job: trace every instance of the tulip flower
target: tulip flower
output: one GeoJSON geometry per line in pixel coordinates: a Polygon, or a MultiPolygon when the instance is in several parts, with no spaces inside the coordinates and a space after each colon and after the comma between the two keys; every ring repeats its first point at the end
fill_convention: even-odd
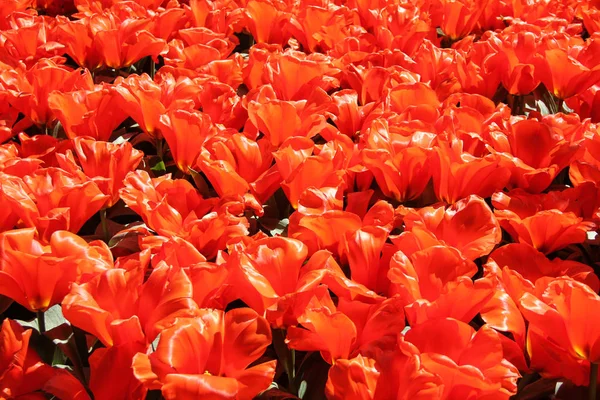
{"type": "Polygon", "coordinates": [[[443,391],[439,398],[443,399],[466,398],[484,398],[488,396],[500,399],[509,399],[517,390],[516,382],[520,375],[516,367],[505,359],[499,334],[486,326],[477,331],[466,323],[450,319],[431,320],[413,327],[404,335],[399,344],[400,348],[406,347],[407,351],[417,356],[423,369],[440,377],[443,391]],[[485,352],[486,358],[480,357],[485,352]]]}
{"type": "MultiPolygon", "coordinates": [[[[96,141],[80,137],[73,139],[73,150],[84,174],[98,185],[99,189],[109,197],[103,208],[111,208],[119,199],[119,191],[123,186],[123,181],[126,175],[137,167],[143,157],[143,153],[135,149],[127,142],[120,144],[96,141]]],[[[66,156],[58,155],[58,159],[63,168],[73,173],[82,173],[72,154],[66,156]]]]}
{"type": "Polygon", "coordinates": [[[7,399],[38,399],[45,398],[45,393],[61,398],[77,400],[89,400],[90,398],[82,384],[66,370],[51,367],[43,362],[30,343],[33,330],[25,330],[15,321],[5,318],[0,329],[0,377],[0,396],[7,399]]]}
{"type": "Polygon", "coordinates": [[[519,195],[513,200],[509,194],[498,192],[491,198],[496,209],[495,214],[501,225],[513,238],[521,243],[526,243],[547,254],[574,243],[581,243],[586,240],[588,231],[592,231],[596,225],[592,222],[586,221],[572,211],[567,210],[563,211],[553,207],[560,207],[560,203],[554,206],[551,204],[538,211],[536,208],[540,208],[537,204],[533,207],[519,207],[519,195]]]}
{"type": "Polygon", "coordinates": [[[42,312],[54,305],[62,302],[70,289],[70,285],[75,282],[84,282],[105,271],[113,268],[112,256],[105,244],[99,242],[87,243],[77,235],[64,231],[57,231],[51,236],[49,244],[45,245],[35,238],[36,233],[34,228],[10,230],[0,234],[0,259],[1,263],[0,274],[0,294],[6,295],[31,311],[42,312]]]}
{"type": "Polygon", "coordinates": [[[569,278],[558,278],[549,283],[545,291],[538,297],[532,294],[525,294],[520,301],[520,306],[524,316],[529,323],[528,341],[532,367],[539,369],[543,375],[549,377],[564,376],[579,385],[588,385],[589,379],[590,363],[598,363],[600,359],[600,334],[596,316],[600,311],[600,297],[588,286],[569,278]]]}
{"type": "Polygon", "coordinates": [[[36,227],[42,240],[49,240],[52,234],[59,230],[66,230],[76,233],[92,215],[102,208],[109,196],[103,194],[95,183],[87,178],[71,174],[57,168],[38,169],[33,174],[23,178],[22,183],[10,182],[0,183],[1,190],[6,194],[14,213],[18,215],[26,227],[36,227]]]}
{"type": "Polygon", "coordinates": [[[248,367],[262,356],[271,341],[271,331],[266,320],[250,309],[235,309],[230,311],[206,310],[196,319],[179,319],[174,326],[163,331],[155,351],[151,354],[139,353],[133,358],[133,374],[147,388],[160,390],[165,399],[190,399],[202,396],[218,399],[237,398],[241,400],[249,400],[268,387],[274,377],[276,361],[268,361],[248,367]]]}
{"type": "Polygon", "coordinates": [[[67,136],[72,139],[79,136],[90,136],[97,140],[107,141],[115,130],[125,119],[127,115],[122,109],[113,106],[117,96],[108,86],[98,86],[89,90],[68,91],[54,91],[49,94],[48,101],[49,107],[61,123],[67,136]]]}
{"type": "Polygon", "coordinates": [[[422,249],[439,244],[454,248],[460,252],[464,258],[471,260],[489,254],[494,247],[501,239],[501,232],[499,224],[489,207],[482,199],[476,196],[469,196],[446,209],[440,206],[436,207],[425,207],[418,210],[409,210],[404,217],[405,231],[394,240],[399,249],[422,249]]]}

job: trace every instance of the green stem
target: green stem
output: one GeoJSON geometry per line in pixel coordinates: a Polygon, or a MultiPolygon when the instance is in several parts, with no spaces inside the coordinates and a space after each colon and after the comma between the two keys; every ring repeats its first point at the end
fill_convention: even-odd
{"type": "Polygon", "coordinates": [[[150,77],[151,77],[153,81],[155,76],[156,70],[156,66],[154,61],[151,56],[150,59],[150,77]]]}
{"type": "Polygon", "coordinates": [[[284,330],[280,329],[273,330],[273,341],[278,358],[284,366],[285,371],[288,378],[288,388],[291,394],[297,395],[298,391],[295,380],[295,349],[289,349],[285,343],[285,338],[286,334],[284,330]]]}
{"type": "Polygon", "coordinates": [[[291,349],[286,360],[284,364],[285,370],[288,377],[288,386],[291,393],[298,396],[298,388],[296,387],[295,376],[295,369],[294,365],[295,359],[295,350],[291,349]]]}
{"type": "Polygon", "coordinates": [[[590,366],[590,380],[588,390],[588,400],[596,400],[597,398],[597,386],[598,368],[599,364],[597,363],[591,363],[590,366]]]}
{"type": "Polygon", "coordinates": [[[164,157],[163,150],[163,141],[161,138],[157,138],[156,141],[156,147],[157,155],[162,162],[163,159],[163,155],[164,157]]]}
{"type": "Polygon", "coordinates": [[[58,121],[53,129],[52,133],[52,137],[57,138],[58,138],[58,135],[61,124],[58,121]]]}
{"type": "Polygon", "coordinates": [[[36,315],[37,315],[38,326],[40,334],[44,334],[46,331],[45,321],[44,312],[42,311],[37,311],[36,315]]]}
{"type": "Polygon", "coordinates": [[[294,387],[295,385],[295,380],[296,376],[295,371],[295,362],[296,358],[295,349],[291,349],[290,351],[290,355],[288,369],[286,372],[290,374],[290,378],[294,383],[294,387]]]}
{"type": "Polygon", "coordinates": [[[110,233],[108,228],[107,217],[107,210],[108,209],[104,208],[100,211],[101,224],[103,233],[103,240],[108,244],[110,240],[110,233]]]}
{"type": "Polygon", "coordinates": [[[557,113],[562,112],[563,108],[563,104],[564,100],[559,98],[557,101],[557,113]]]}

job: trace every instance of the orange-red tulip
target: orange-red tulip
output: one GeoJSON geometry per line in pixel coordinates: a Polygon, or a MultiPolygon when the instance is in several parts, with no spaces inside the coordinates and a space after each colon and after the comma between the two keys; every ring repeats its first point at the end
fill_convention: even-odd
{"type": "Polygon", "coordinates": [[[468,322],[477,315],[485,304],[489,301],[493,294],[492,283],[489,279],[479,279],[474,282],[470,279],[478,270],[472,262],[463,259],[457,250],[441,246],[433,246],[413,253],[410,258],[400,251],[393,256],[390,262],[388,277],[392,283],[391,293],[399,295],[405,305],[406,315],[411,326],[432,319],[449,317],[468,322]]]}
{"type": "Polygon", "coordinates": [[[133,358],[137,353],[145,351],[147,347],[144,336],[134,326],[130,331],[126,327],[127,323],[123,323],[121,329],[124,334],[118,345],[113,346],[106,348],[98,348],[89,356],[90,372],[89,384],[88,385],[95,399],[115,399],[119,398],[136,399],[144,398],[148,390],[134,377],[131,366],[133,358]],[[105,382],[113,382],[109,386],[105,382]]]}
{"type": "Polygon", "coordinates": [[[3,45],[0,51],[0,61],[16,67],[23,62],[29,68],[41,59],[45,58],[50,59],[60,55],[65,46],[53,40],[51,32],[53,20],[40,17],[36,17],[25,14],[14,14],[20,16],[13,19],[17,23],[12,25],[12,29],[3,30],[1,34],[3,45]]]}
{"type": "Polygon", "coordinates": [[[106,85],[102,86],[98,85],[95,88],[75,91],[54,91],[49,94],[48,101],[49,107],[61,123],[68,138],[72,139],[79,136],[90,136],[97,140],[107,141],[119,125],[126,119],[127,115],[121,108],[115,107],[114,103],[117,99],[117,94],[106,85]]]}
{"type": "Polygon", "coordinates": [[[20,188],[23,184],[21,179],[17,177],[2,173],[0,173],[0,178],[5,184],[0,186],[0,233],[15,228],[20,216],[13,212],[11,205],[11,199],[9,198],[12,188],[20,188]]]}
{"type": "Polygon", "coordinates": [[[127,271],[120,269],[111,269],[82,285],[74,284],[62,303],[64,316],[73,324],[94,335],[107,347],[118,345],[122,341],[127,341],[130,335],[146,338],[147,343],[151,343],[162,329],[171,325],[177,317],[186,317],[193,316],[197,307],[192,298],[192,286],[190,280],[181,268],[168,266],[164,263],[154,269],[147,281],[143,283],[144,273],[141,269],[127,271]],[[117,298],[122,299],[117,303],[113,302],[117,298]]]}
{"type": "Polygon", "coordinates": [[[35,237],[35,228],[11,230],[0,234],[0,261],[2,262],[0,270],[0,294],[6,295],[25,307],[33,311],[44,311],[53,305],[60,303],[68,292],[72,283],[77,282],[84,282],[105,271],[113,268],[112,256],[107,246],[101,242],[93,242],[89,244],[76,235],[65,231],[57,231],[51,236],[49,245],[41,244],[35,237]]]}
{"type": "Polygon", "coordinates": [[[597,53],[590,55],[595,62],[591,65],[585,65],[576,58],[571,56],[568,51],[560,48],[555,48],[544,51],[537,60],[537,74],[548,90],[552,92],[558,99],[566,99],[582,92],[600,81],[600,65],[597,64],[597,53]]]}
{"type": "Polygon", "coordinates": [[[441,396],[435,398],[448,399],[487,398],[508,399],[517,392],[517,380],[520,376],[517,368],[505,359],[499,334],[492,329],[485,326],[476,331],[466,323],[450,319],[437,319],[428,321],[413,327],[407,332],[401,340],[401,346],[405,346],[412,354],[417,355],[420,361],[421,368],[440,377],[443,390],[441,396]],[[480,357],[483,353],[487,357],[480,357]]]}
{"type": "MultiPolygon", "coordinates": [[[[29,159],[42,161],[44,167],[59,167],[56,155],[66,153],[66,151],[72,148],[71,142],[66,140],[60,140],[49,135],[37,135],[29,136],[25,133],[21,133],[17,136],[21,144],[19,151],[19,155],[24,158],[26,157],[29,159]]],[[[14,175],[22,176],[29,175],[22,172],[14,175]]]]}
{"type": "Polygon", "coordinates": [[[586,138],[581,145],[585,149],[583,155],[572,161],[569,170],[569,177],[571,181],[575,186],[583,184],[585,182],[591,182],[598,186],[600,182],[600,132],[594,132],[591,137],[586,138]]]}
{"type": "Polygon", "coordinates": [[[71,69],[65,66],[58,65],[51,60],[42,60],[28,70],[12,70],[12,77],[0,75],[0,83],[5,86],[10,96],[9,101],[12,106],[29,118],[36,124],[40,126],[49,126],[55,121],[56,117],[49,105],[49,94],[56,90],[63,91],[90,90],[94,88],[90,73],[71,69]]]}
{"type": "Polygon", "coordinates": [[[289,19],[289,15],[284,7],[285,2],[277,2],[257,0],[251,0],[247,2],[244,12],[247,16],[247,26],[253,37],[257,43],[275,43],[283,46],[287,40],[287,36],[284,28],[289,19]]]}
{"type": "Polygon", "coordinates": [[[6,144],[0,146],[0,172],[4,173],[8,176],[19,177],[21,178],[32,173],[44,162],[42,160],[26,157],[21,157],[19,150],[15,144],[6,144]]]}
{"type": "Polygon", "coordinates": [[[15,321],[4,319],[0,331],[0,372],[0,399],[23,399],[40,400],[46,398],[46,394],[66,399],[79,400],[89,400],[90,398],[81,383],[65,369],[54,368],[42,362],[41,358],[30,344],[32,329],[25,330],[15,321]]]}
{"type": "Polygon", "coordinates": [[[326,118],[322,110],[304,101],[298,102],[275,100],[270,100],[263,102],[251,101],[248,105],[248,117],[257,130],[264,134],[274,148],[279,148],[289,137],[306,137],[311,138],[327,129],[326,118]]]}
{"type": "Polygon", "coordinates": [[[374,175],[378,185],[384,194],[400,202],[411,200],[416,198],[423,192],[431,177],[430,158],[430,152],[426,149],[414,146],[399,150],[391,154],[385,150],[367,149],[363,150],[361,154],[363,163],[368,170],[374,175]]]}
{"type": "Polygon", "coordinates": [[[206,114],[198,111],[172,110],[169,113],[162,116],[159,123],[160,131],[169,146],[172,156],[179,169],[187,174],[190,167],[196,166],[196,160],[199,155],[204,144],[211,138],[219,133],[219,129],[212,123],[211,118],[206,114]]]}
{"type": "Polygon", "coordinates": [[[595,289],[600,288],[600,282],[598,278],[590,267],[575,261],[556,259],[550,260],[530,245],[513,243],[503,246],[495,250],[490,256],[488,262],[484,265],[485,276],[493,278],[497,283],[493,297],[481,311],[481,315],[490,327],[498,330],[512,333],[517,343],[523,348],[525,347],[525,322],[518,307],[521,298],[525,293],[537,294],[544,289],[547,283],[556,277],[567,276],[584,283],[595,289]]]}
{"type": "Polygon", "coordinates": [[[373,399],[380,374],[376,366],[375,360],[359,355],[350,360],[340,359],[329,369],[327,382],[325,390],[328,399],[336,400],[349,399],[358,399],[369,400],[373,399]]]}
{"type": "Polygon", "coordinates": [[[306,246],[298,240],[281,237],[269,237],[245,243],[241,241],[230,247],[227,265],[230,274],[229,281],[236,296],[262,315],[266,310],[266,317],[272,325],[278,327],[297,324],[297,320],[312,297],[320,298],[327,290],[326,286],[319,288],[320,283],[325,283],[329,289],[341,298],[355,297],[368,298],[374,296],[365,287],[347,278],[328,252],[324,251],[315,253],[307,260],[308,251],[306,246]]]}
{"type": "Polygon", "coordinates": [[[532,28],[531,26],[525,25],[520,27],[517,25],[513,30],[497,36],[493,35],[488,39],[493,46],[498,48],[498,53],[490,58],[489,63],[490,67],[494,67],[498,70],[502,80],[502,84],[511,95],[526,95],[532,92],[541,82],[541,77],[535,66],[535,57],[539,52],[543,46],[540,42],[541,30],[532,28]]]}
{"type": "Polygon", "coordinates": [[[377,40],[377,44],[383,48],[390,49],[398,49],[409,55],[413,54],[423,42],[424,38],[434,39],[431,19],[429,15],[419,3],[403,3],[387,7],[387,4],[381,4],[379,15],[373,15],[367,1],[364,5],[357,1],[359,10],[361,11],[361,18],[366,20],[369,27],[375,31],[375,36],[377,40]]]}
{"type": "Polygon", "coordinates": [[[237,236],[245,236],[248,231],[248,221],[243,215],[246,208],[252,208],[256,213],[261,206],[256,204],[250,199],[224,199],[220,201],[216,198],[204,199],[190,183],[182,179],[172,180],[168,174],[158,178],[151,178],[146,171],[137,170],[128,174],[124,181],[124,186],[120,191],[120,195],[124,202],[133,210],[140,215],[147,225],[161,235],[166,237],[179,236],[189,241],[209,259],[215,257],[218,250],[224,249],[228,240],[237,236]]]}
{"type": "Polygon", "coordinates": [[[189,182],[181,179],[177,180],[170,179],[170,174],[157,178],[151,178],[147,172],[139,170],[128,173],[124,181],[124,186],[120,191],[120,195],[124,202],[143,218],[144,222],[152,229],[164,236],[170,236],[184,233],[184,221],[191,219],[194,220],[202,217],[210,210],[214,202],[209,200],[205,200],[201,196],[189,182]]]}
{"type": "Polygon", "coordinates": [[[500,226],[489,207],[484,200],[476,196],[469,196],[446,209],[444,206],[426,207],[417,210],[410,209],[404,217],[406,231],[393,240],[399,248],[408,254],[406,249],[422,249],[437,245],[443,245],[455,248],[467,259],[472,260],[487,255],[501,239],[501,231],[500,226]]]}
{"type": "Polygon", "coordinates": [[[571,211],[563,211],[554,207],[540,210],[523,207],[519,209],[519,197],[516,196],[516,207],[513,211],[511,206],[513,202],[509,194],[498,192],[491,198],[496,209],[494,212],[501,225],[517,242],[529,244],[544,253],[548,254],[574,243],[583,243],[587,238],[587,232],[595,229],[595,223],[584,220],[571,211]]]}
{"type": "MultiPolygon", "coordinates": [[[[82,137],[78,137],[73,140],[73,150],[77,157],[77,160],[84,174],[94,182],[105,195],[109,196],[104,206],[106,208],[112,207],[119,199],[119,191],[123,186],[123,181],[126,175],[137,167],[143,158],[143,153],[133,148],[130,143],[126,142],[119,144],[97,141],[82,137]]],[[[73,173],[77,173],[81,171],[71,153],[66,156],[57,155],[59,162],[64,169],[69,170],[73,173]]]]}
{"type": "Polygon", "coordinates": [[[153,138],[161,136],[159,118],[169,110],[186,109],[192,109],[194,105],[193,97],[198,93],[198,87],[188,78],[175,79],[171,76],[167,75],[158,82],[153,81],[147,74],[137,75],[133,74],[124,79],[118,77],[112,89],[118,94],[116,104],[124,113],[128,115],[138,123],[141,129],[153,138]]]}
{"type": "MultiPolygon", "coordinates": [[[[471,33],[476,26],[480,17],[490,1],[459,0],[461,1],[449,0],[442,0],[440,6],[440,11],[441,17],[440,28],[444,34],[452,40],[457,40],[471,33]]],[[[433,15],[432,18],[439,18],[438,15],[433,15]]]]}
{"type": "Polygon", "coordinates": [[[284,181],[281,185],[292,206],[297,209],[299,200],[305,190],[311,187],[321,188],[333,188],[340,190],[345,184],[343,179],[345,175],[344,165],[349,155],[344,152],[345,148],[334,142],[330,142],[321,149],[317,154],[312,154],[316,149],[313,142],[306,138],[292,138],[279,148],[274,154],[277,167],[284,181]]]}
{"type": "Polygon", "coordinates": [[[423,368],[419,353],[412,346],[399,342],[397,346],[394,350],[382,355],[378,358],[376,366],[379,365],[380,373],[374,396],[374,400],[382,400],[394,398],[406,400],[411,399],[424,400],[441,398],[445,388],[442,376],[430,372],[423,368]]]}
{"type": "Polygon", "coordinates": [[[150,56],[156,59],[165,48],[166,44],[164,40],[157,38],[148,31],[150,18],[131,18],[106,10],[101,13],[91,15],[78,20],[71,20],[61,16],[57,17],[56,35],[61,42],[65,44],[67,53],[79,66],[94,70],[104,66],[116,69],[127,67],[145,57],[150,56]]]}
{"type": "Polygon", "coordinates": [[[501,157],[504,163],[511,171],[511,178],[508,186],[521,188],[533,193],[538,193],[546,189],[561,170],[567,166],[576,154],[577,146],[571,143],[552,129],[549,125],[534,119],[529,119],[512,123],[506,134],[497,136],[492,146],[501,157]]]}
{"type": "Polygon", "coordinates": [[[305,351],[319,351],[326,362],[334,364],[338,359],[348,359],[360,354],[373,358],[380,351],[388,351],[394,348],[398,333],[404,328],[405,320],[402,305],[398,298],[389,298],[378,304],[366,304],[358,301],[340,300],[337,308],[329,297],[311,302],[298,320],[302,327],[294,326],[288,328],[286,342],[290,348],[305,351]]]}
{"type": "Polygon", "coordinates": [[[456,141],[451,144],[439,143],[432,158],[432,165],[433,185],[437,198],[448,203],[453,203],[472,194],[485,198],[491,196],[495,191],[503,189],[510,179],[510,172],[508,168],[500,165],[500,158],[494,154],[488,154],[482,157],[477,157],[462,150],[463,143],[456,141]]]}
{"type": "Polygon", "coordinates": [[[589,372],[585,375],[585,370],[589,368],[589,363],[596,363],[600,361],[600,326],[597,321],[600,313],[600,296],[588,286],[584,284],[569,278],[559,278],[549,283],[545,291],[538,297],[527,292],[520,300],[521,309],[529,324],[529,331],[528,346],[530,351],[532,367],[541,370],[543,376],[554,377],[566,377],[573,380],[575,384],[586,385],[589,372]],[[564,366],[569,366],[574,369],[566,375],[564,367],[548,359],[548,355],[534,347],[534,341],[539,345],[548,346],[548,352],[559,350],[563,352],[563,358],[568,359],[564,366]]]}
{"type": "Polygon", "coordinates": [[[247,245],[240,243],[234,245],[229,249],[228,267],[231,271],[233,283],[241,299],[258,313],[263,314],[265,310],[274,306],[279,300],[287,295],[302,291],[309,290],[320,283],[320,274],[316,271],[311,271],[307,266],[303,266],[308,254],[307,248],[301,241],[282,237],[270,237],[251,242],[247,245]]]}
{"type": "Polygon", "coordinates": [[[215,310],[204,310],[198,318],[190,319],[179,319],[176,325],[162,331],[156,350],[150,354],[138,353],[133,360],[133,372],[137,379],[149,389],[160,389],[165,399],[194,399],[200,397],[219,399],[232,399],[249,400],[268,387],[274,377],[276,361],[269,361],[248,367],[262,356],[271,341],[271,331],[266,320],[247,307],[226,312],[215,310]]]}
{"type": "Polygon", "coordinates": [[[29,227],[36,227],[40,238],[47,241],[54,232],[60,230],[67,230],[76,234],[86,221],[102,208],[109,196],[103,194],[95,183],[87,178],[71,174],[56,168],[37,169],[32,175],[24,177],[20,185],[12,185],[16,182],[4,182],[0,184],[11,205],[12,211],[20,217],[22,226],[29,227]]]}
{"type": "Polygon", "coordinates": [[[243,195],[250,191],[261,203],[265,203],[280,186],[282,179],[276,165],[273,165],[273,155],[271,151],[272,147],[266,139],[262,138],[256,141],[248,138],[243,134],[235,132],[230,135],[221,130],[219,139],[207,145],[206,149],[202,151],[197,162],[198,169],[202,171],[220,196],[243,195]]]}
{"type": "MultiPolygon", "coordinates": [[[[309,94],[317,88],[320,88],[326,91],[338,85],[335,75],[340,71],[333,66],[332,60],[328,57],[322,54],[314,53],[307,55],[301,52],[291,50],[287,50],[282,53],[274,53],[270,54],[262,72],[262,83],[271,83],[280,100],[296,100],[302,98],[307,98],[309,94]]],[[[248,86],[252,89],[255,86],[248,86]]]]}
{"type": "Polygon", "coordinates": [[[490,53],[494,52],[494,47],[489,41],[483,40],[479,40],[471,45],[468,49],[459,51],[456,58],[456,73],[457,79],[465,92],[470,93],[476,93],[487,97],[492,98],[498,89],[501,82],[501,71],[488,62],[490,53]]]}

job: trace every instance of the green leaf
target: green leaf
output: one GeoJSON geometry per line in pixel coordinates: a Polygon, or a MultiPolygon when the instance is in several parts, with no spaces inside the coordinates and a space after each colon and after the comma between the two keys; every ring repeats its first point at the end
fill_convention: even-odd
{"type": "Polygon", "coordinates": [[[300,399],[304,399],[303,398],[306,393],[308,385],[306,380],[302,380],[299,386],[298,391],[298,396],[300,399]]]}
{"type": "Polygon", "coordinates": [[[278,222],[274,228],[270,230],[271,235],[276,236],[276,235],[280,235],[285,236],[287,233],[288,226],[289,224],[289,220],[288,218],[284,218],[278,222]]]}
{"type": "Polygon", "coordinates": [[[66,365],[67,358],[66,356],[61,349],[57,346],[54,351],[54,353],[52,361],[52,366],[66,365]]]}
{"type": "Polygon", "coordinates": [[[196,171],[191,168],[187,168],[193,180],[197,190],[201,193],[203,197],[208,197],[210,193],[210,188],[206,180],[200,173],[196,171]]]}
{"type": "Polygon", "coordinates": [[[160,340],[161,335],[160,332],[151,344],[151,347],[153,352],[157,350],[156,349],[160,340]]]}
{"type": "Polygon", "coordinates": [[[304,381],[312,383],[305,389],[304,398],[312,400],[325,400],[325,387],[328,377],[328,373],[330,365],[323,360],[319,351],[315,352],[311,352],[302,363],[300,370],[296,374],[297,378],[297,382],[300,381],[300,385],[304,381]]]}
{"type": "MultiPolygon", "coordinates": [[[[65,323],[68,324],[68,321],[64,317],[62,311],[62,307],[59,305],[54,305],[44,312],[45,326],[47,332],[65,323]]],[[[37,318],[30,321],[16,320],[21,326],[35,329],[39,331],[39,327],[38,323],[37,318]]]]}
{"type": "Polygon", "coordinates": [[[538,109],[542,116],[550,115],[551,113],[551,111],[544,101],[538,100],[536,103],[538,109]]]}
{"type": "Polygon", "coordinates": [[[164,161],[162,161],[162,160],[158,162],[152,167],[151,168],[152,171],[158,173],[165,173],[166,171],[166,167],[164,161]]]}

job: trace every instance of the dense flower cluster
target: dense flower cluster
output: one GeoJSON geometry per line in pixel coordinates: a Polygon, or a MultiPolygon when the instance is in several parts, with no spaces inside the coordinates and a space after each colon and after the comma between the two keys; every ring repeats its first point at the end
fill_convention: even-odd
{"type": "Polygon", "coordinates": [[[600,248],[596,236],[600,220],[600,2],[591,0],[5,0],[0,1],[0,313],[0,399],[130,400],[149,399],[347,399],[351,400],[440,399],[452,400],[530,398],[576,399],[583,392],[595,396],[600,358],[600,248]]]}

